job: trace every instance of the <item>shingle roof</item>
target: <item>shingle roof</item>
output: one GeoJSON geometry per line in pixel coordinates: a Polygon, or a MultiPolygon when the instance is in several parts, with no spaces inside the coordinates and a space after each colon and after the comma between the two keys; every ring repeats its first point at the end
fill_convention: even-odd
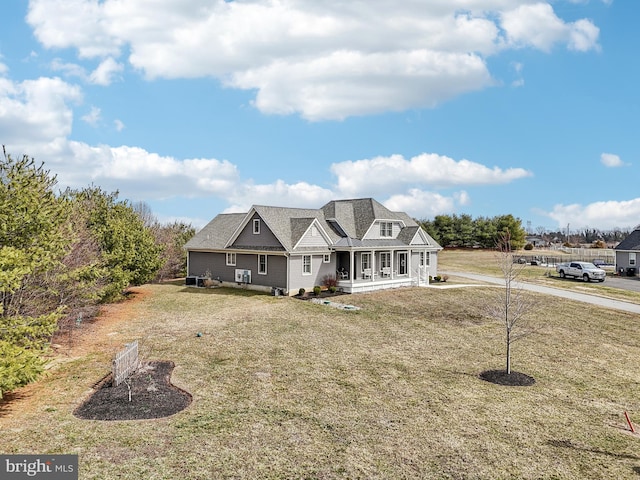
{"type": "Polygon", "coordinates": [[[219,214],[185,244],[184,248],[193,250],[202,249],[222,249],[246,216],[246,213],[234,213],[232,214],[219,214]]]}
{"type": "Polygon", "coordinates": [[[323,213],[320,209],[308,209],[281,207],[264,206],[257,205],[253,207],[278,239],[286,250],[291,251],[311,224],[315,218],[321,226],[332,238],[335,241],[338,237],[329,226],[326,222],[323,213]]]}
{"type": "Polygon", "coordinates": [[[615,250],[640,250],[640,229],[636,229],[628,236],[615,247],[615,250]]]}
{"type": "MultiPolygon", "coordinates": [[[[346,247],[376,247],[409,245],[420,227],[410,216],[403,212],[393,212],[372,198],[331,201],[319,209],[310,209],[254,205],[252,208],[263,220],[282,245],[286,251],[291,251],[315,220],[331,239],[334,245],[346,247]],[[406,225],[395,239],[361,240],[376,219],[393,220],[401,220],[406,225]],[[332,227],[328,221],[336,219],[343,231],[332,227]]],[[[211,221],[186,244],[185,248],[194,250],[201,249],[224,249],[231,238],[249,218],[249,214],[243,213],[235,214],[220,214],[211,221]]],[[[439,246],[430,236],[426,235],[431,246],[439,246]]]]}
{"type": "MultiPolygon", "coordinates": [[[[363,238],[373,222],[377,219],[397,219],[404,220],[404,218],[391,211],[375,200],[371,198],[360,198],[362,199],[339,200],[331,201],[321,208],[326,218],[330,219],[335,218],[350,238],[363,238]]],[[[416,224],[411,219],[411,224],[416,224]]]]}

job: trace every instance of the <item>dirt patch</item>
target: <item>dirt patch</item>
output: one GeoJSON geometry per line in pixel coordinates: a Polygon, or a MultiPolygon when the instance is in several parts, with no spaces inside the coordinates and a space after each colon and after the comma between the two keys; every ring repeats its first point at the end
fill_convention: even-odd
{"type": "Polygon", "coordinates": [[[94,420],[134,420],[160,418],[172,415],[186,408],[191,402],[192,398],[190,394],[172,385],[170,381],[171,374],[175,366],[172,361],[154,361],[143,365],[128,381],[117,386],[113,386],[111,380],[100,382],[96,385],[97,390],[81,405],[74,411],[74,415],[79,418],[94,420]]]}
{"type": "Polygon", "coordinates": [[[513,371],[509,374],[504,370],[487,370],[479,374],[480,378],[488,382],[500,385],[509,386],[530,386],[535,383],[535,379],[532,377],[523,373],[513,371]]]}

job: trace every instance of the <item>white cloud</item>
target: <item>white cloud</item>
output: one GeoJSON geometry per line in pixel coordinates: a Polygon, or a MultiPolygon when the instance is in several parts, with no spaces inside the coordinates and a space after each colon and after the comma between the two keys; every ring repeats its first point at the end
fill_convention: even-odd
{"type": "Polygon", "coordinates": [[[125,129],[125,125],[121,120],[117,119],[115,120],[114,121],[114,125],[117,131],[119,132],[125,129]]]}
{"type": "Polygon", "coordinates": [[[93,105],[90,112],[82,117],[82,120],[86,123],[92,126],[97,126],[101,118],[101,109],[94,106],[93,105]]]}
{"type": "Polygon", "coordinates": [[[298,182],[294,184],[288,184],[280,179],[271,184],[264,184],[254,185],[251,181],[241,185],[229,195],[228,200],[232,205],[224,211],[225,213],[238,212],[246,212],[253,205],[295,206],[302,208],[315,208],[335,198],[334,193],[330,190],[305,182],[298,182]]]}
{"type": "Polygon", "coordinates": [[[225,160],[209,159],[186,159],[182,160],[156,154],[137,147],[122,146],[118,147],[100,146],[93,147],[79,142],[68,142],[75,165],[71,161],[58,166],[63,169],[59,174],[60,182],[76,187],[83,187],[90,183],[94,183],[107,190],[118,190],[128,199],[158,199],[176,197],[199,197],[212,195],[224,198],[233,193],[239,181],[239,177],[236,166],[225,160]],[[82,170],[77,169],[81,164],[82,170]]]}
{"type": "Polygon", "coordinates": [[[51,69],[56,72],[61,72],[66,77],[74,77],[86,80],[87,76],[85,69],[80,65],[75,63],[65,62],[59,58],[55,58],[51,63],[51,69]]]}
{"type": "Polygon", "coordinates": [[[15,82],[0,76],[0,130],[6,139],[11,139],[11,145],[22,153],[26,153],[27,149],[34,144],[62,142],[71,133],[73,113],[68,103],[81,102],[82,96],[79,87],[67,83],[58,78],[39,78],[35,80],[26,80],[22,82],[15,82]]]}
{"type": "Polygon", "coordinates": [[[342,195],[355,196],[365,194],[383,194],[392,190],[403,190],[408,187],[423,185],[439,188],[473,185],[491,185],[508,183],[515,180],[531,176],[531,172],[521,168],[511,168],[504,170],[497,167],[491,168],[465,159],[457,161],[445,156],[424,153],[407,160],[401,155],[336,163],[331,166],[331,170],[337,178],[337,189],[342,195]]]}
{"type": "Polygon", "coordinates": [[[586,51],[598,48],[597,40],[599,35],[599,30],[590,20],[582,19],[572,23],[566,23],[556,15],[550,3],[538,3],[521,5],[511,10],[502,12],[502,26],[505,30],[509,44],[516,46],[532,46],[543,51],[550,51],[553,46],[559,43],[567,43],[569,48],[579,51],[586,51]]]}
{"type": "Polygon", "coordinates": [[[448,197],[437,193],[415,189],[411,189],[405,194],[399,194],[393,195],[382,203],[392,211],[403,211],[415,218],[422,219],[432,218],[437,215],[454,213],[460,205],[464,205],[468,198],[466,192],[458,192],[454,196],[448,197]]]}
{"type": "Polygon", "coordinates": [[[118,74],[123,71],[124,67],[121,63],[116,62],[112,57],[109,57],[101,62],[99,66],[89,75],[89,81],[94,84],[105,86],[110,85],[118,74]]]}
{"type": "Polygon", "coordinates": [[[58,58],[54,59],[51,64],[52,70],[61,72],[66,76],[79,78],[88,83],[105,86],[110,85],[124,69],[124,65],[118,62],[111,57],[104,59],[89,75],[83,66],[75,63],[65,62],[58,58]]]}
{"type": "Polygon", "coordinates": [[[625,201],[600,201],[585,205],[577,204],[564,205],[560,204],[554,206],[552,211],[546,215],[556,221],[559,226],[564,227],[569,223],[573,230],[590,226],[596,226],[600,229],[626,228],[636,226],[640,217],[640,197],[625,201]]]}
{"type": "Polygon", "coordinates": [[[148,77],[180,78],[215,77],[230,87],[257,91],[254,106],[265,113],[298,114],[310,120],[341,119],[350,116],[433,106],[452,97],[495,85],[485,59],[508,48],[530,47],[548,51],[556,44],[581,52],[596,48],[600,30],[588,19],[565,22],[557,16],[549,2],[530,0],[454,0],[391,2],[384,0],[351,3],[337,0],[238,0],[233,2],[204,0],[125,1],[121,0],[31,0],[27,18],[37,39],[47,48],[75,48],[80,59],[104,59],[102,63],[89,77],[92,82],[107,85],[125,68],[117,59],[127,51],[130,65],[148,77]]]}
{"type": "Polygon", "coordinates": [[[624,164],[619,156],[614,154],[608,153],[602,153],[600,158],[601,162],[604,166],[612,168],[624,166],[624,164]]]}

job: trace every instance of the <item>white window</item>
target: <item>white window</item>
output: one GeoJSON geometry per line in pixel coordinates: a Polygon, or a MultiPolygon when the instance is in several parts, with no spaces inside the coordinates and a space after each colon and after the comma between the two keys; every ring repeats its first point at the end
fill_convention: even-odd
{"type": "Polygon", "coordinates": [[[236,264],[236,253],[226,253],[226,265],[229,266],[235,266],[236,264]]]}
{"type": "Polygon", "coordinates": [[[392,237],[392,223],[390,222],[380,222],[380,236],[383,237],[392,237]]]}
{"type": "Polygon", "coordinates": [[[380,268],[386,268],[391,267],[391,253],[389,252],[381,252],[380,255],[380,268]]]}
{"type": "Polygon", "coordinates": [[[425,252],[424,264],[422,265],[426,266],[430,266],[430,252],[425,252]]]}
{"type": "Polygon", "coordinates": [[[629,255],[629,265],[636,265],[636,253],[634,252],[630,252],[629,255]]]}
{"type": "Polygon", "coordinates": [[[254,219],[253,222],[253,234],[260,234],[260,219],[254,219]]]}
{"type": "Polygon", "coordinates": [[[311,275],[312,271],[312,259],[311,255],[304,255],[302,260],[302,271],[303,275],[311,275]]]}
{"type": "Polygon", "coordinates": [[[324,254],[323,257],[323,263],[330,263],[331,259],[331,255],[329,254],[324,254]]]}
{"type": "Polygon", "coordinates": [[[365,269],[370,269],[371,267],[371,254],[369,253],[362,253],[361,258],[361,268],[364,272],[365,269]]]}
{"type": "Polygon", "coordinates": [[[267,255],[259,254],[258,257],[258,274],[267,274],[267,255]]]}

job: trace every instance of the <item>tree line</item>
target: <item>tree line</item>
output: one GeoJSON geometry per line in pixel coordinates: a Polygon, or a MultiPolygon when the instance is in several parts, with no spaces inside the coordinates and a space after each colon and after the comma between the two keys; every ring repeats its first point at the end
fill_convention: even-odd
{"type": "Polygon", "coordinates": [[[123,296],[129,286],[184,275],[186,267],[186,257],[182,247],[195,233],[193,226],[180,222],[161,224],[151,215],[147,206],[118,199],[118,193],[109,193],[96,186],[56,192],[57,178],[28,156],[15,160],[3,150],[0,160],[0,395],[34,380],[43,368],[43,357],[57,329],[94,316],[100,305],[117,300],[123,296]]]}
{"type": "Polygon", "coordinates": [[[509,232],[511,248],[516,250],[524,247],[526,242],[526,233],[522,225],[521,220],[510,214],[492,217],[478,217],[474,219],[469,214],[454,215],[436,215],[433,220],[419,220],[418,222],[442,247],[491,248],[495,248],[504,232],[509,232]]]}

